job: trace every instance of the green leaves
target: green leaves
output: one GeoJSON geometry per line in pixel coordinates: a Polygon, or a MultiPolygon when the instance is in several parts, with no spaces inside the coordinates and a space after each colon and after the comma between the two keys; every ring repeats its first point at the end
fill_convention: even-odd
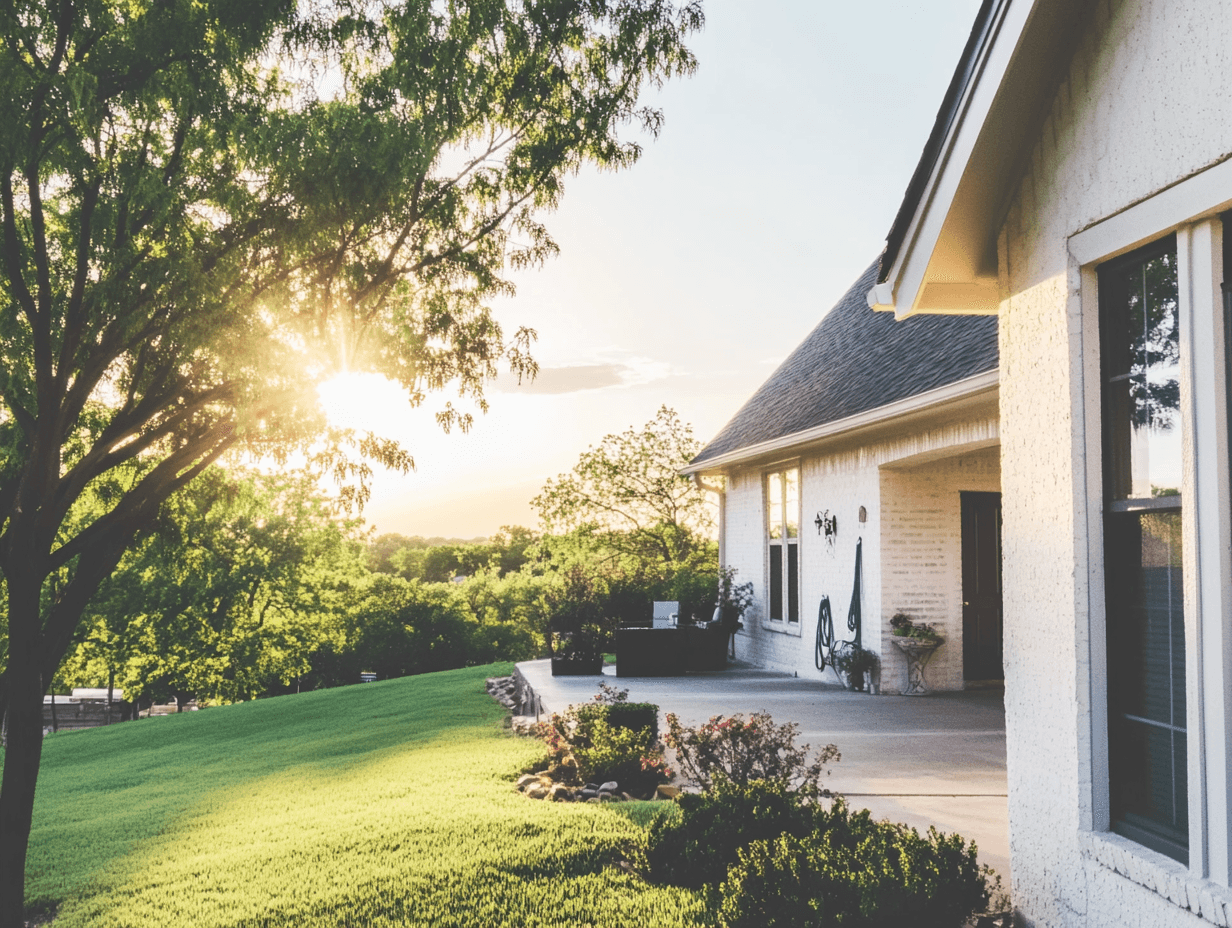
{"type": "MultiPolygon", "coordinates": [[[[347,501],[363,503],[367,469],[343,461],[348,449],[405,467],[410,457],[387,442],[328,432],[314,387],[340,371],[381,372],[404,386],[412,403],[447,388],[483,406],[483,386],[504,362],[520,374],[534,374],[527,330],[508,340],[486,301],[511,289],[506,268],[539,263],[556,249],[537,217],[560,201],[564,178],[586,160],[608,168],[631,164],[639,150],[619,132],[632,121],[654,129],[659,116],[637,109],[640,88],[694,67],[683,39],[700,25],[700,9],[657,0],[436,0],[305,2],[286,0],[14,0],[0,9],[0,346],[0,566],[6,581],[9,643],[0,706],[33,705],[74,640],[87,604],[164,502],[234,448],[283,462],[294,452],[323,455],[334,471],[359,478],[347,501]],[[13,666],[26,673],[20,693],[7,687],[13,666]]],[[[0,793],[0,838],[6,864],[0,924],[20,922],[19,886],[34,779],[0,793]]],[[[37,714],[30,710],[13,742],[28,745],[17,765],[37,770],[37,714]]],[[[469,414],[445,406],[441,425],[466,427],[469,414]]]]}
{"type": "Polygon", "coordinates": [[[572,472],[547,481],[542,492],[531,501],[548,531],[592,530],[608,544],[641,560],[649,567],[656,564],[671,570],[686,564],[706,547],[700,541],[713,530],[714,518],[704,492],[678,473],[701,449],[689,426],[681,422],[676,412],[665,406],[639,432],[633,429],[605,437],[599,445],[584,452],[572,472]]]}

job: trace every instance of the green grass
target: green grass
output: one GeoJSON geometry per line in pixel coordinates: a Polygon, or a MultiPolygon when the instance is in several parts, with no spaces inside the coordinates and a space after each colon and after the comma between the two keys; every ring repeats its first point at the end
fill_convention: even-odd
{"type": "Polygon", "coordinates": [[[684,926],[704,924],[708,917],[700,898],[685,890],[647,885],[612,866],[616,848],[657,812],[654,808],[537,803],[513,791],[512,778],[543,753],[534,742],[512,736],[501,727],[502,709],[483,692],[484,677],[508,673],[509,665],[495,665],[273,699],[50,737],[45,743],[28,867],[27,906],[58,909],[54,928],[143,928],[228,926],[374,928],[381,926],[684,926]]]}

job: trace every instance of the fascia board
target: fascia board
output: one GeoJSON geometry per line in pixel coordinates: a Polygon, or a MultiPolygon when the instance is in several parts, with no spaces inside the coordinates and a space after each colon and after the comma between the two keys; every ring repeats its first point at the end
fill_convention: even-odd
{"type": "Polygon", "coordinates": [[[683,475],[718,473],[728,466],[741,463],[828,439],[832,439],[876,426],[885,426],[896,420],[929,412],[944,412],[947,405],[996,392],[999,387],[999,369],[994,369],[971,377],[867,411],[806,430],[753,445],[746,446],[682,468],[679,473],[683,475]]]}
{"type": "Polygon", "coordinates": [[[914,314],[918,308],[928,267],[974,147],[1035,6],[1036,0],[1005,0],[995,12],[988,41],[981,51],[981,60],[966,91],[957,116],[951,125],[941,152],[886,281],[875,286],[868,294],[868,303],[874,310],[893,311],[900,320],[914,314]]]}

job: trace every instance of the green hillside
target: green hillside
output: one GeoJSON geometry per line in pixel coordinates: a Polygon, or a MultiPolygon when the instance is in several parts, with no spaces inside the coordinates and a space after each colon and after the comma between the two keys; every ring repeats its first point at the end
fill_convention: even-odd
{"type": "Polygon", "coordinates": [[[510,672],[508,665],[494,665],[252,702],[208,711],[51,736],[45,742],[28,873],[28,905],[59,908],[54,928],[139,928],[239,926],[270,928],[401,926],[664,926],[700,924],[702,901],[685,890],[647,886],[611,866],[612,848],[635,829],[628,819],[605,807],[529,801],[511,788],[512,775],[540,753],[535,743],[509,735],[501,726],[502,709],[484,693],[483,678],[510,672]]]}

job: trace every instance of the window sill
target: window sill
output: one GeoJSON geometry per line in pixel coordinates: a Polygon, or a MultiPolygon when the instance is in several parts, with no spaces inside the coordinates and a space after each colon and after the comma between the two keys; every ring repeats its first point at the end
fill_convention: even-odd
{"type": "Polygon", "coordinates": [[[1232,926],[1232,892],[1228,888],[1194,876],[1185,866],[1170,858],[1113,833],[1085,833],[1079,836],[1082,853],[1084,857],[1165,898],[1177,906],[1219,926],[1232,926]]]}
{"type": "Polygon", "coordinates": [[[766,631],[793,637],[802,637],[801,622],[794,622],[763,620],[760,624],[760,628],[766,631]]]}

